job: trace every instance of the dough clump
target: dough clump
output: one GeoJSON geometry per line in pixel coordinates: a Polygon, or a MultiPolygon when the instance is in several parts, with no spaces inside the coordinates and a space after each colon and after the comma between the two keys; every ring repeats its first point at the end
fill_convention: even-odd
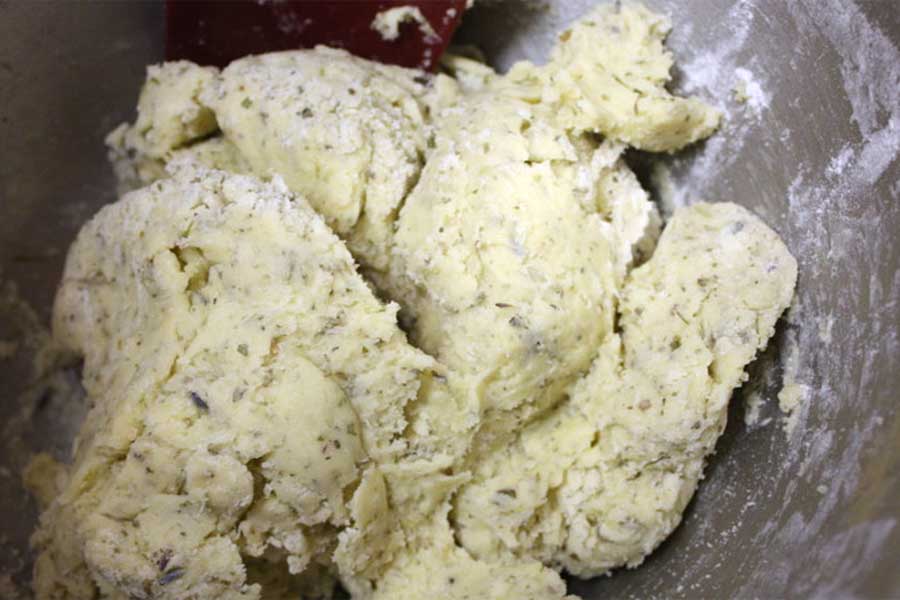
{"type": "Polygon", "coordinates": [[[92,407],[77,442],[72,465],[63,471],[43,458],[30,479],[43,496],[53,496],[33,540],[39,553],[33,581],[38,599],[328,597],[339,583],[356,598],[564,598],[563,571],[589,578],[621,566],[636,566],[677,526],[725,423],[729,394],[746,379],[744,368],[764,348],[793,293],[797,264],[774,232],[734,203],[702,204],[678,210],[663,230],[658,211],[622,158],[626,148],[672,152],[713,133],[720,114],[698,99],[674,97],[665,89],[672,61],[663,44],[669,21],[639,6],[602,6],[564,32],[547,64],[518,63],[505,76],[464,57],[448,56],[442,75],[382,65],[326,47],[243,58],[220,71],[183,62],[150,67],[135,122],[109,134],[110,156],[126,194],[88,222],[71,248],[54,310],[54,336],[60,347],[84,359],[84,383],[92,407]]]}

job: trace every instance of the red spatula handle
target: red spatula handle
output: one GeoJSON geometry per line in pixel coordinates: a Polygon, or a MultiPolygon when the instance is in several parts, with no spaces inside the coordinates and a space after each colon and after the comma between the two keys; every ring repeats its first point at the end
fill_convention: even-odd
{"type": "Polygon", "coordinates": [[[223,66],[242,56],[273,51],[312,47],[319,44],[345,49],[356,55],[386,63],[429,70],[433,69],[459,23],[467,0],[400,0],[378,1],[352,0],[166,0],[166,60],[186,59],[205,65],[223,66]],[[386,40],[370,26],[377,13],[399,6],[418,7],[436,35],[426,35],[414,21],[404,23],[396,40],[386,40]]]}

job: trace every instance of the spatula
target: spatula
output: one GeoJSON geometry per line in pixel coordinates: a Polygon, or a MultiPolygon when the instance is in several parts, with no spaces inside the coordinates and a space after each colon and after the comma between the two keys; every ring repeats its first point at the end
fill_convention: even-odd
{"type": "Polygon", "coordinates": [[[433,70],[459,24],[466,5],[466,0],[392,0],[382,1],[348,0],[166,0],[166,60],[186,59],[205,65],[223,66],[242,56],[280,50],[312,47],[319,44],[345,49],[356,55],[391,64],[433,70]],[[401,23],[396,39],[387,39],[372,27],[373,20],[380,12],[404,6],[418,10],[427,22],[427,26],[408,18],[401,23]]]}

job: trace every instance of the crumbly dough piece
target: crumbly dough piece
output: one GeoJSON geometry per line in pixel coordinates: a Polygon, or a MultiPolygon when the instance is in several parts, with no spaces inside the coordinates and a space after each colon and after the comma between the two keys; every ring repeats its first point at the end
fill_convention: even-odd
{"type": "Polygon", "coordinates": [[[42,509],[47,508],[58,495],[65,486],[67,475],[66,466],[53,458],[50,454],[42,452],[33,456],[23,473],[23,481],[26,488],[37,500],[42,509]]]}
{"type": "Polygon", "coordinates": [[[524,600],[543,600],[567,598],[575,600],[575,596],[566,596],[566,585],[558,573],[546,567],[536,560],[512,560],[505,562],[488,562],[475,559],[464,550],[452,543],[430,547],[416,554],[404,553],[393,567],[380,582],[373,598],[379,600],[418,600],[424,598],[440,598],[448,600],[464,600],[474,598],[489,600],[519,599],[524,600]]]}
{"type": "Polygon", "coordinates": [[[221,170],[236,174],[249,174],[252,170],[232,142],[223,136],[217,135],[192,142],[186,146],[167,152],[165,158],[151,158],[144,154],[130,150],[125,140],[130,129],[126,127],[119,127],[107,136],[108,155],[118,180],[118,190],[120,195],[136,190],[168,175],[171,170],[184,165],[221,170]]]}
{"type": "Polygon", "coordinates": [[[619,156],[623,147],[575,135],[559,127],[545,111],[500,88],[466,94],[457,105],[438,114],[433,152],[397,219],[390,276],[374,280],[405,307],[413,341],[456,374],[457,391],[467,411],[462,425],[476,424],[466,432],[450,431],[442,414],[435,415],[430,429],[447,431],[446,447],[458,444],[473,462],[492,445],[504,443],[508,434],[557,402],[576,376],[588,368],[599,344],[612,330],[616,290],[632,258],[632,247],[654,231],[655,209],[619,156]],[[477,436],[476,448],[461,433],[477,436]]]}
{"type": "Polygon", "coordinates": [[[212,67],[201,67],[186,60],[148,66],[145,83],[139,97],[136,122],[124,134],[126,146],[151,158],[165,159],[169,152],[197,139],[215,132],[217,128],[215,116],[211,110],[200,102],[199,98],[205,87],[212,83],[218,71],[212,67]]]}
{"type": "Polygon", "coordinates": [[[346,240],[353,254],[369,268],[382,269],[387,265],[394,215],[416,180],[422,164],[426,145],[425,124],[427,107],[423,98],[428,77],[418,71],[383,65],[357,58],[341,50],[319,47],[313,50],[285,52],[243,58],[228,66],[204,98],[214,112],[227,138],[232,140],[255,173],[265,177],[280,173],[292,190],[307,197],[314,208],[322,213],[331,227],[346,240]]]}
{"type": "Polygon", "coordinates": [[[730,393],[747,378],[743,368],[763,349],[774,332],[775,322],[790,303],[798,265],[774,232],[744,209],[734,204],[699,204],[676,212],[651,260],[632,271],[624,287],[619,322],[621,333],[607,337],[589,374],[572,387],[566,406],[523,430],[516,443],[478,463],[473,480],[459,493],[455,511],[457,531],[464,546],[479,557],[503,556],[509,553],[536,558],[583,577],[597,576],[619,565],[637,566],[675,527],[701,476],[704,462],[724,428],[730,393]]]}
{"type": "MultiPolygon", "coordinates": [[[[219,73],[214,67],[202,67],[187,61],[177,61],[148,66],[145,81],[138,100],[137,117],[134,124],[122,124],[108,135],[106,141],[109,151],[109,157],[118,178],[120,194],[136,189],[166,175],[165,166],[176,151],[216,132],[218,128],[213,112],[198,100],[200,95],[219,73]]],[[[222,164],[228,168],[232,164],[222,164]]]]}
{"type": "Polygon", "coordinates": [[[422,34],[428,39],[439,39],[435,31],[418,6],[405,6],[397,6],[377,13],[371,24],[371,28],[379,33],[383,40],[390,41],[398,39],[400,32],[400,26],[405,22],[416,22],[422,34]]]}
{"type": "Polygon", "coordinates": [[[671,28],[670,20],[638,4],[621,7],[612,3],[603,5],[562,33],[548,63],[542,67],[521,63],[513,67],[509,75],[510,80],[526,82],[535,77],[543,83],[542,101],[553,106],[561,122],[576,130],[594,130],[639,149],[656,152],[670,152],[707,137],[717,128],[721,114],[698,98],[682,98],[671,95],[664,86],[669,82],[673,58],[663,43],[671,28]]]}
{"type": "Polygon", "coordinates": [[[347,250],[302,199],[290,197],[282,183],[262,184],[252,178],[186,168],[102,210],[82,231],[71,249],[55,309],[54,336],[64,347],[84,356],[84,383],[93,406],[82,431],[67,486],[44,516],[34,539],[39,550],[35,580],[39,598],[92,598],[98,589],[104,597],[257,598],[260,587],[247,579],[242,557],[278,556],[296,574],[314,563],[351,576],[385,563],[403,542],[387,508],[386,487],[376,461],[389,462],[404,451],[405,406],[416,399],[423,373],[435,365],[430,358],[408,345],[395,323],[396,305],[381,305],[358,274],[347,250]],[[365,563],[341,563],[340,556],[366,555],[365,563]]]}

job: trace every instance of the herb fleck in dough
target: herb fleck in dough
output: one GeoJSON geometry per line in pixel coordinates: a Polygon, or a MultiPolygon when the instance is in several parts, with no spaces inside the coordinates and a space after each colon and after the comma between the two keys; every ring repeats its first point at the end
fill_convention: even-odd
{"type": "Polygon", "coordinates": [[[666,226],[621,156],[627,147],[672,152],[713,133],[719,113],[698,99],[673,97],[666,89],[672,58],[663,45],[669,22],[639,6],[599,8],[564,33],[546,66],[520,63],[504,76],[463,57],[446,58],[447,73],[436,75],[373,63],[327,48],[247,57],[220,71],[182,62],[150,67],[134,125],[122,125],[108,136],[111,158],[126,195],[89,221],[70,250],[53,315],[57,345],[84,359],[84,382],[92,407],[77,441],[73,463],[64,469],[42,457],[29,472],[30,485],[48,502],[33,540],[38,552],[33,586],[39,599],[148,598],[275,598],[329,595],[338,582],[357,598],[563,598],[567,592],[560,571],[588,578],[624,565],[636,566],[676,527],[725,424],[728,396],[745,379],[744,368],[766,344],[792,295],[797,265],[774,231],[734,204],[700,204],[677,211],[666,226]]]}

